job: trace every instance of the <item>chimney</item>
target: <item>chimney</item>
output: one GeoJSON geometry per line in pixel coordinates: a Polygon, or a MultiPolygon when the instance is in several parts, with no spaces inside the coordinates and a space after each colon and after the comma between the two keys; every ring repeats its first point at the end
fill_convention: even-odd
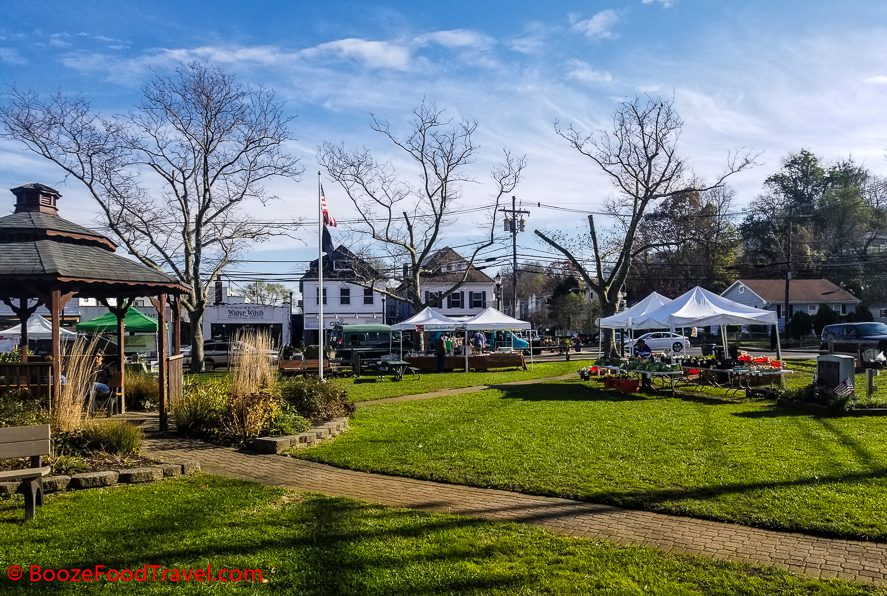
{"type": "Polygon", "coordinates": [[[58,215],[57,201],[61,196],[56,190],[44,185],[37,183],[30,183],[10,190],[16,197],[15,213],[26,212],[37,212],[52,215],[58,215]]]}
{"type": "Polygon", "coordinates": [[[215,282],[215,297],[214,304],[218,305],[224,303],[223,283],[218,278],[215,282]]]}

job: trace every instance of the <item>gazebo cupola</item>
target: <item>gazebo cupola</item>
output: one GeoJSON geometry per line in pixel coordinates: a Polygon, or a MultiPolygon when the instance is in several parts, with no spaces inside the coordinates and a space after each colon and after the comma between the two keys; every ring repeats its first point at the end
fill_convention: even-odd
{"type": "Polygon", "coordinates": [[[54,215],[58,214],[57,202],[61,195],[56,190],[44,185],[37,183],[31,183],[10,190],[16,196],[15,213],[28,212],[36,212],[54,215]]]}

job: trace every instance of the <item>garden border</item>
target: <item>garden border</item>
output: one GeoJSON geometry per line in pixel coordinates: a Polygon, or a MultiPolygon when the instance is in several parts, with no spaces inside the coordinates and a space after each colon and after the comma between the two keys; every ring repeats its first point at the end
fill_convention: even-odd
{"type": "Polygon", "coordinates": [[[339,417],[325,423],[314,426],[309,430],[299,434],[276,437],[260,437],[253,439],[251,445],[253,450],[262,454],[279,454],[291,448],[303,448],[311,446],[326,439],[332,438],[347,431],[349,427],[348,417],[339,417]]]}
{"type": "MultiPolygon", "coordinates": [[[[117,484],[134,484],[158,481],[162,479],[194,474],[201,470],[199,461],[192,459],[183,459],[173,462],[160,462],[154,465],[95,472],[88,472],[72,475],[61,475],[47,476],[43,478],[43,492],[48,493],[113,486],[117,484]]],[[[17,493],[20,482],[0,482],[0,496],[12,496],[17,493]]]]}

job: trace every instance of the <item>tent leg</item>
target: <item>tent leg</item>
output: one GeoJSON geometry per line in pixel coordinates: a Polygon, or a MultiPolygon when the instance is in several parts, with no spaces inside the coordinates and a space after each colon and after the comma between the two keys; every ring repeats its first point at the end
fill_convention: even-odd
{"type": "MultiPolygon", "coordinates": [[[[777,352],[776,354],[777,358],[782,366],[783,360],[779,332],[778,323],[775,325],[776,343],[777,352]]],[[[780,389],[785,389],[785,379],[784,375],[780,375],[779,379],[779,383],[780,389]]]]}
{"type": "Polygon", "coordinates": [[[465,373],[469,372],[468,355],[468,341],[467,326],[464,331],[463,352],[464,356],[465,368],[465,373]]]}

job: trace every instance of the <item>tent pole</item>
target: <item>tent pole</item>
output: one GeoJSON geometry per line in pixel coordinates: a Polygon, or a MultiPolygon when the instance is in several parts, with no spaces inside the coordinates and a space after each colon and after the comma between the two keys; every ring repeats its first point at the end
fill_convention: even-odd
{"type": "MultiPolygon", "coordinates": [[[[781,346],[780,338],[779,333],[778,323],[775,324],[776,343],[777,353],[776,352],[777,359],[780,363],[781,367],[785,368],[784,367],[781,346]]],[[[780,390],[785,388],[785,376],[780,374],[779,382],[780,390]]]]}
{"type": "Polygon", "coordinates": [[[464,329],[464,333],[463,350],[465,366],[465,372],[467,373],[469,372],[468,357],[468,333],[467,326],[464,329]]]}

